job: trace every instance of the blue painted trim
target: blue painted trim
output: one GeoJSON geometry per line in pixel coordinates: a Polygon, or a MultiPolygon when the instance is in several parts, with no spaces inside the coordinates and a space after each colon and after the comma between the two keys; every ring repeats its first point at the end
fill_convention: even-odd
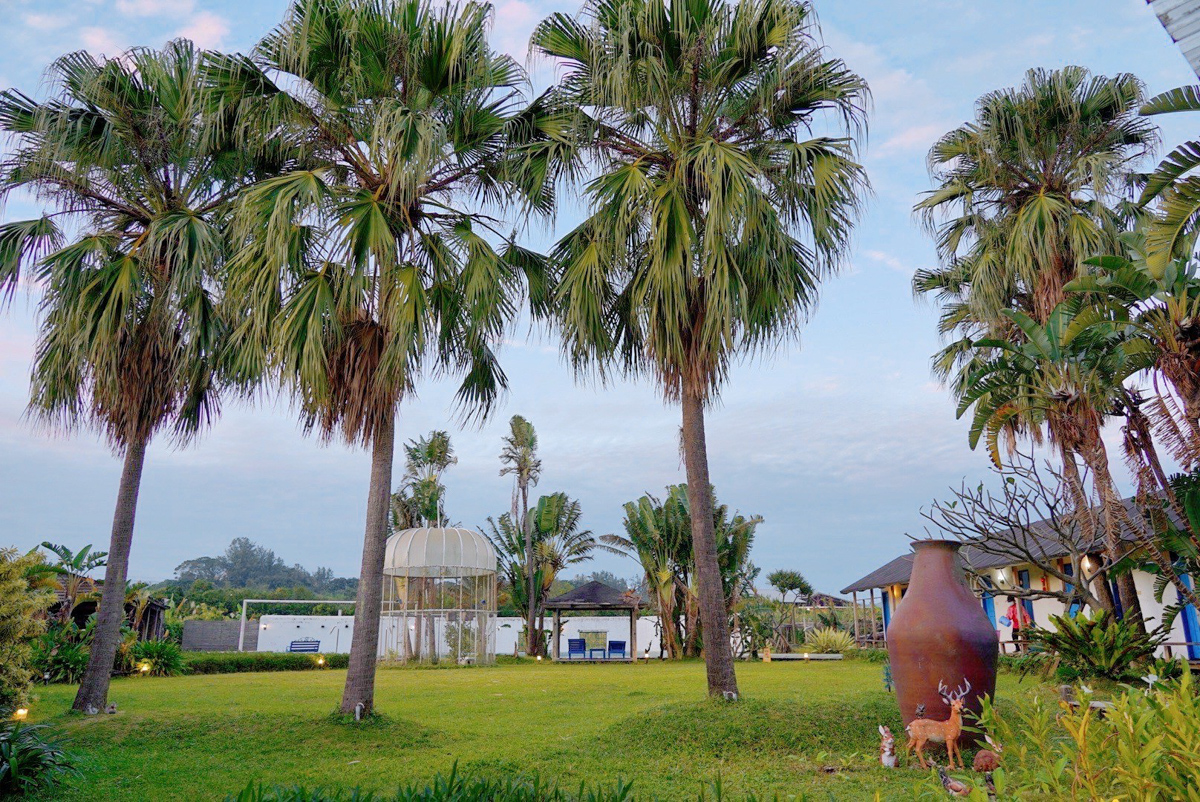
{"type": "MultiPolygon", "coordinates": [[[[1200,638],[1200,620],[1198,620],[1197,611],[1194,605],[1189,604],[1184,607],[1183,614],[1184,630],[1185,638],[1189,643],[1187,648],[1189,660],[1200,660],[1200,643],[1196,643],[1200,638]]],[[[1188,587],[1192,587],[1191,576],[1183,576],[1182,580],[1188,587]]]]}

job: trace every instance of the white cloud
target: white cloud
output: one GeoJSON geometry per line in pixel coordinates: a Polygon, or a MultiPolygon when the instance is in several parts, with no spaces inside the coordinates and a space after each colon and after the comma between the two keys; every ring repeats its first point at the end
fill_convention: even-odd
{"type": "Polygon", "coordinates": [[[865,250],[863,254],[872,260],[885,266],[897,272],[907,275],[913,275],[914,270],[902,261],[891,254],[880,250],[865,250]]]}
{"type": "Polygon", "coordinates": [[[529,4],[520,0],[502,0],[495,7],[493,41],[497,49],[510,55],[520,62],[524,61],[527,54],[530,35],[543,15],[529,4]]]}
{"type": "Polygon", "coordinates": [[[25,15],[23,19],[25,25],[36,30],[43,31],[48,31],[57,29],[65,26],[72,21],[72,18],[66,15],[33,13],[25,15]]]}
{"type": "Polygon", "coordinates": [[[177,31],[177,36],[192,40],[199,48],[216,48],[221,46],[225,37],[231,30],[229,21],[225,18],[211,12],[200,12],[193,17],[186,26],[177,31]]]}
{"type": "Polygon", "coordinates": [[[901,129],[887,138],[874,153],[878,156],[882,156],[911,151],[926,151],[938,138],[953,126],[945,123],[928,123],[914,125],[901,129]]]}
{"type": "Polygon", "coordinates": [[[169,13],[174,14],[189,14],[193,10],[194,4],[193,0],[117,0],[116,7],[121,13],[133,16],[155,16],[169,13]]]}
{"type": "Polygon", "coordinates": [[[85,27],[80,34],[84,48],[94,55],[100,55],[112,57],[120,54],[126,49],[114,32],[106,28],[94,27],[85,27]]]}

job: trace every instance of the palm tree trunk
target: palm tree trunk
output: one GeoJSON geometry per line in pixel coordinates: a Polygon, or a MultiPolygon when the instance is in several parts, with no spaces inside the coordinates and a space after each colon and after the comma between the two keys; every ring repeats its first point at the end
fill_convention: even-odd
{"type": "MultiPolygon", "coordinates": [[[[1089,549],[1095,547],[1095,536],[1089,503],[1073,452],[1066,448],[1060,448],[1060,456],[1062,460],[1064,475],[1075,511],[1076,525],[1082,529],[1082,539],[1089,549]]],[[[1102,573],[1094,581],[1093,592],[1101,608],[1115,614],[1115,603],[1107,582],[1106,574],[1102,573]]]]}
{"type": "Polygon", "coordinates": [[[392,409],[376,428],[373,439],[372,462],[361,570],[355,605],[355,621],[345,686],[340,709],[343,714],[354,714],[360,704],[363,717],[372,713],[382,598],[383,566],[388,529],[388,515],[392,477],[395,429],[395,413],[392,409]]]}
{"type": "MultiPolygon", "coordinates": [[[[1124,507],[1112,479],[1105,447],[1097,435],[1093,443],[1083,449],[1082,457],[1092,472],[1093,484],[1100,501],[1104,523],[1106,547],[1109,559],[1114,562],[1122,558],[1126,549],[1121,537],[1124,514],[1124,507]]],[[[1133,623],[1138,630],[1145,632],[1145,623],[1133,577],[1127,570],[1117,577],[1116,582],[1124,619],[1133,623]]]]}
{"type": "Polygon", "coordinates": [[[127,445],[114,516],[104,581],[88,663],[72,707],[77,712],[93,714],[103,711],[106,705],[111,675],[121,637],[120,630],[125,618],[125,590],[136,509],[148,438],[135,438],[127,445]]]}
{"type": "Polygon", "coordinates": [[[527,656],[534,657],[540,652],[540,640],[535,629],[535,619],[537,612],[535,585],[535,571],[532,534],[528,512],[528,493],[527,480],[522,477],[520,484],[521,501],[522,505],[521,514],[521,523],[524,534],[527,587],[527,656]]]}
{"type": "Polygon", "coordinates": [[[703,635],[709,694],[736,701],[738,692],[716,547],[716,538],[713,521],[712,494],[708,463],[702,397],[685,389],[682,400],[683,441],[700,618],[703,635]]]}

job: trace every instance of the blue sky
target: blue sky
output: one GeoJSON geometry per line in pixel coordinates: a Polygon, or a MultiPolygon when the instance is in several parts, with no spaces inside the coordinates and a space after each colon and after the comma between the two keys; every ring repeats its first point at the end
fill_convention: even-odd
{"type": "MultiPolygon", "coordinates": [[[[986,475],[986,456],[970,451],[948,395],[929,377],[928,358],[937,346],[934,309],[913,300],[908,282],[914,270],[934,263],[932,245],[912,219],[912,202],[929,186],[924,155],[937,136],[971,117],[975,100],[984,92],[1018,83],[1027,68],[1080,64],[1100,73],[1133,72],[1155,93],[1196,80],[1143,0],[1077,0],[1073,2],[816,0],[827,47],[867,79],[875,96],[865,160],[875,192],[856,234],[853,257],[842,275],[830,281],[803,340],[765,361],[737,366],[707,424],[712,475],[722,501],[744,512],[764,515],[752,559],[766,570],[798,568],[821,590],[834,591],[906,549],[905,533],[921,531],[920,508],[951,485],[986,475]]],[[[150,450],[139,507],[131,570],[134,578],[166,579],[183,559],[220,552],[232,537],[247,536],[310,568],[326,564],[341,576],[358,574],[369,457],[361,450],[304,437],[285,401],[228,404],[218,425],[195,446],[180,452],[158,443],[150,450]]],[[[544,469],[539,491],[564,490],[583,502],[587,526],[600,533],[620,530],[622,503],[683,479],[677,451],[678,414],[646,383],[577,385],[549,337],[520,328],[502,354],[512,389],[490,423],[463,431],[450,408],[452,384],[425,383],[402,410],[398,435],[406,439],[439,427],[451,429],[460,462],[446,475],[450,516],[474,526],[508,508],[511,486],[499,473],[498,452],[509,415],[522,413],[538,426],[544,469]]],[[[0,317],[0,543],[29,548],[43,540],[105,547],[120,465],[94,436],[53,437],[24,419],[29,366],[36,332],[36,297],[20,295],[0,317]]],[[[210,47],[245,50],[283,15],[284,0],[237,2],[206,0],[0,0],[5,22],[0,50],[0,85],[38,94],[44,68],[58,54],[80,48],[111,55],[131,45],[156,45],[181,34],[210,47]]],[[[549,11],[575,11],[573,3],[500,0],[493,33],[496,45],[524,59],[528,32],[549,11]]],[[[1163,121],[1166,147],[1194,134],[1195,118],[1163,121]]],[[[14,197],[3,211],[4,220],[23,219],[39,212],[27,199],[14,197]]],[[[628,577],[638,573],[634,563],[605,555],[592,564],[628,577]]],[[[530,229],[526,241],[539,248],[554,240],[554,229],[530,229]]],[[[546,65],[533,64],[535,85],[553,76],[546,65]]],[[[559,216],[559,232],[573,221],[569,212],[559,216]]]]}

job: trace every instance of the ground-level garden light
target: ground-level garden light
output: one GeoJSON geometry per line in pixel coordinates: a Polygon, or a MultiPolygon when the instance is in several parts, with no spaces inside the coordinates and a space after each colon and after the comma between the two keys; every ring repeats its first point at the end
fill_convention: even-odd
{"type": "Polygon", "coordinates": [[[15,710],[12,717],[16,721],[25,721],[28,716],[28,708],[20,707],[15,710]]]}

